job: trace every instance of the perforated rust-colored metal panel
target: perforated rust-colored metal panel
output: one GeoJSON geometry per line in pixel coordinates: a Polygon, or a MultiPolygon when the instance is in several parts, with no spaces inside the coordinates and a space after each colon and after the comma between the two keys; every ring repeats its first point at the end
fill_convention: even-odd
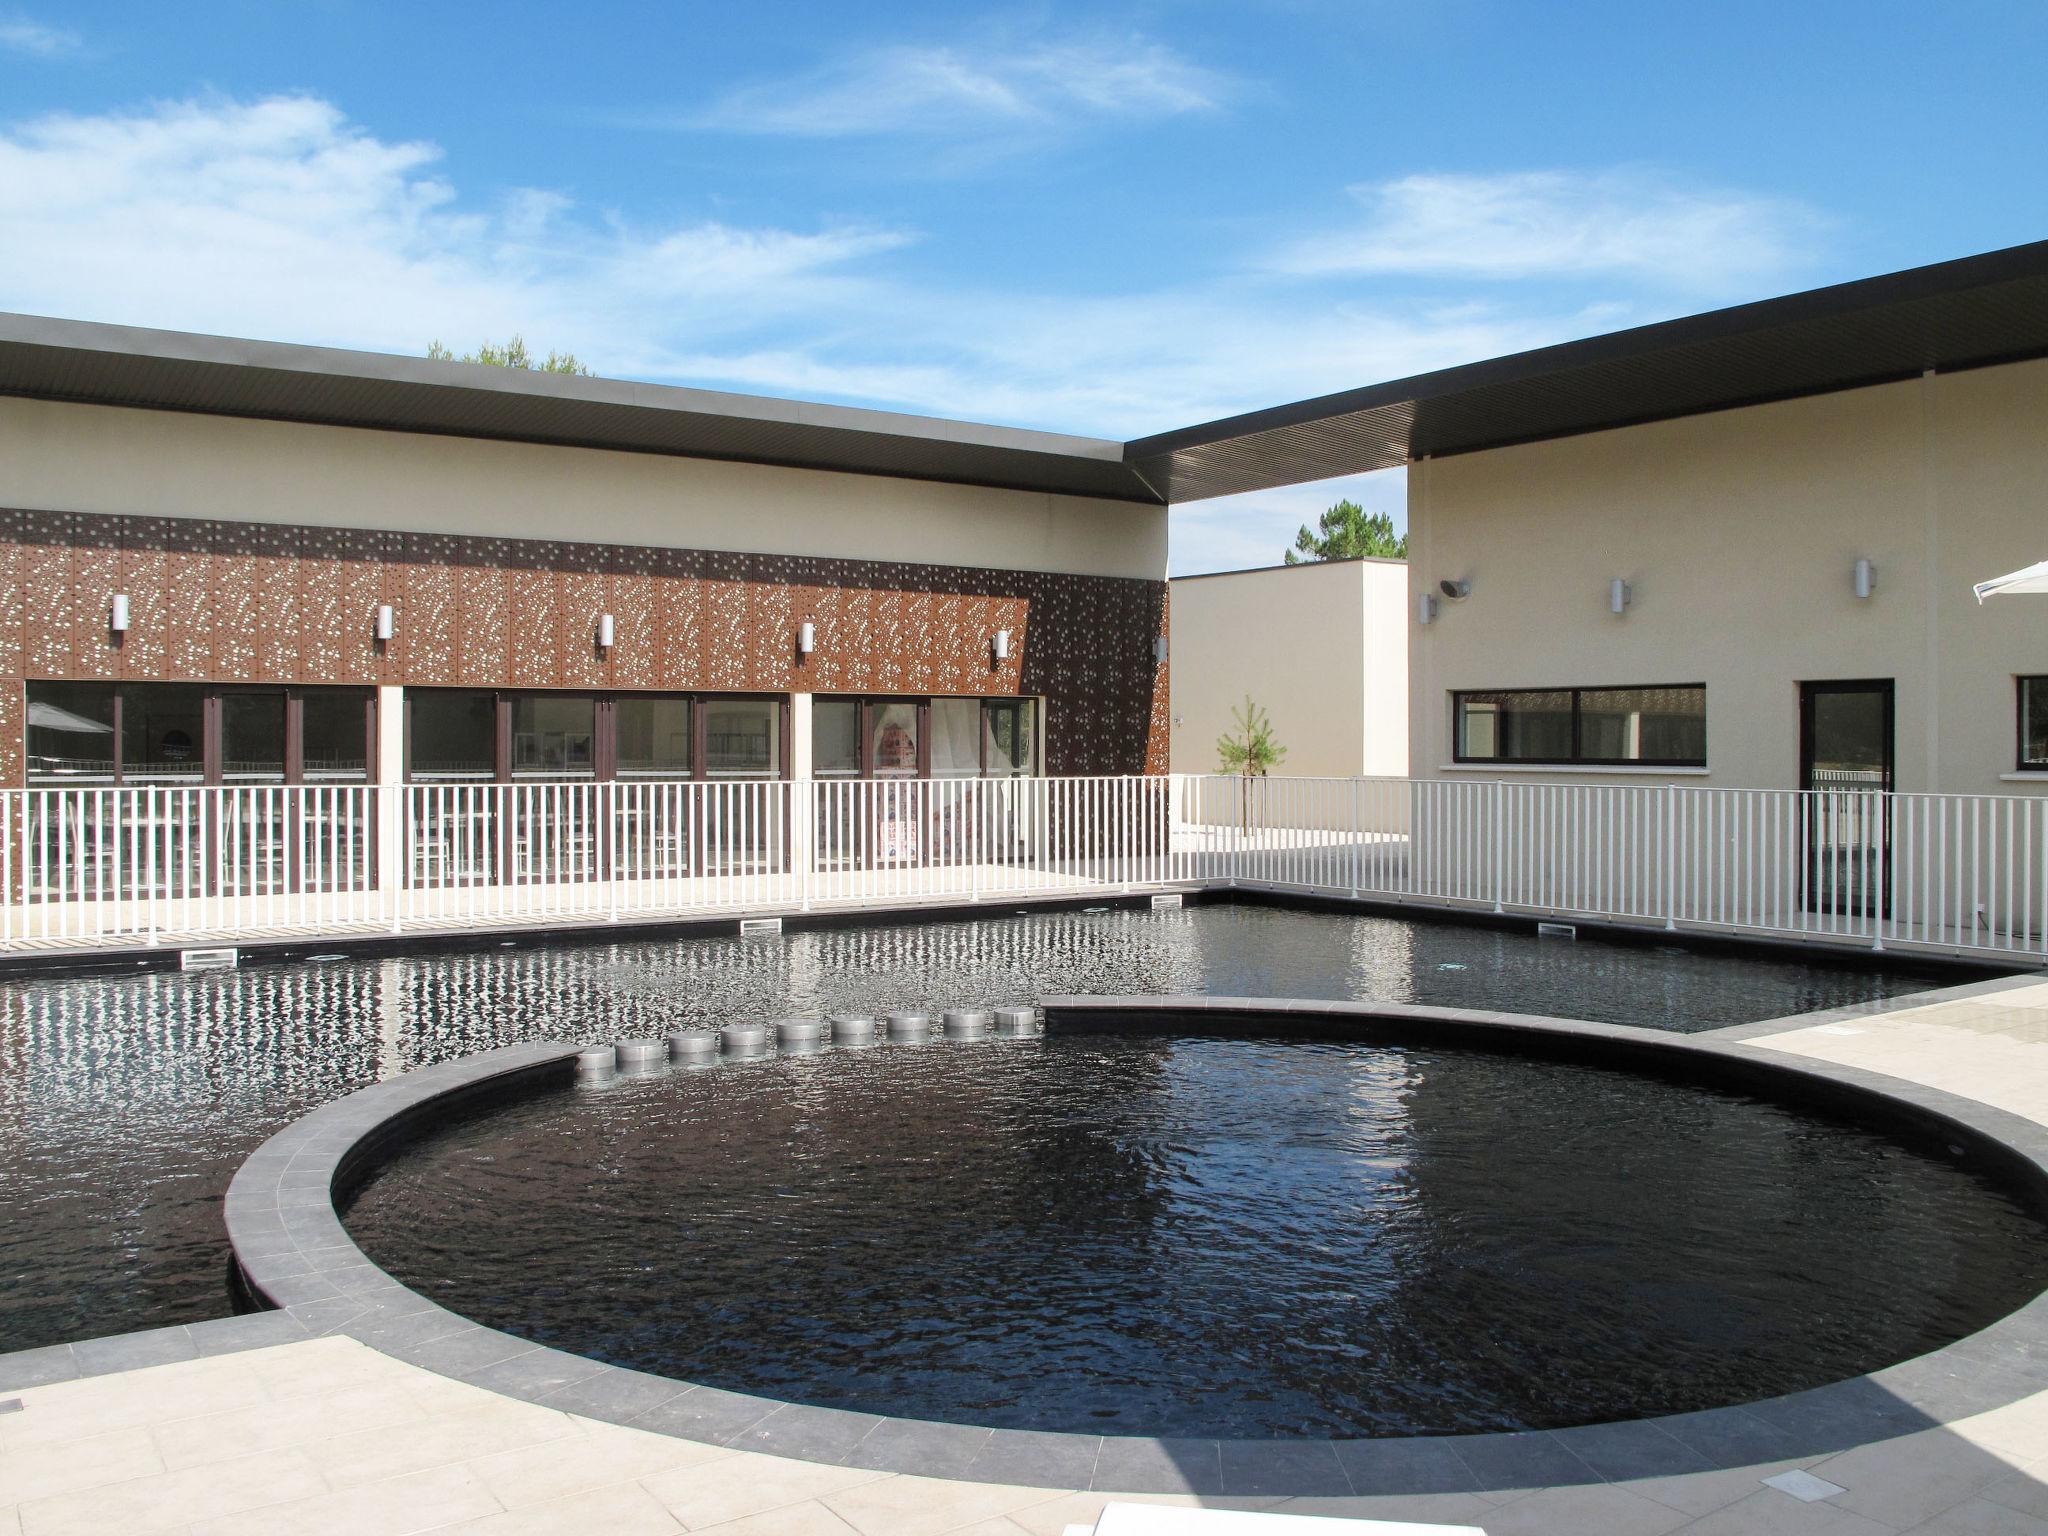
{"type": "Polygon", "coordinates": [[[832,559],[310,528],[239,522],[0,511],[0,693],[6,700],[0,756],[8,782],[20,782],[22,679],[148,678],[161,680],[434,686],[1046,696],[1049,772],[1165,772],[1165,675],[1153,652],[1165,622],[1165,584],[1140,580],[832,559]],[[131,628],[116,644],[105,626],[113,592],[130,596],[131,628]],[[374,641],[375,608],[386,601],[396,608],[397,634],[387,647],[374,641]],[[595,647],[597,617],[613,613],[616,644],[606,653],[595,647]],[[816,625],[816,649],[799,664],[796,631],[806,619],[816,625]],[[1003,628],[1011,632],[1010,657],[997,664],[989,642],[1003,628]]]}

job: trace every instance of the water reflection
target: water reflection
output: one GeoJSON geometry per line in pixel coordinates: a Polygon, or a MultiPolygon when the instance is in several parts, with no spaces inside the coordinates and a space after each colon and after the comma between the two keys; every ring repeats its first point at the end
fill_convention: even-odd
{"type": "Polygon", "coordinates": [[[0,982],[0,1182],[9,1205],[0,1233],[0,1350],[218,1315],[226,1305],[219,1199],[237,1163],[270,1132],[309,1109],[377,1078],[495,1045],[536,1038],[615,1038],[780,1014],[1026,1000],[1057,992],[1201,992],[1418,1000],[1694,1028],[1886,995],[1925,982],[1778,962],[1742,962],[1589,943],[1561,944],[1463,926],[1213,906],[1156,913],[993,914],[985,921],[826,930],[767,940],[703,939],[494,948],[460,953],[205,972],[0,982]]]}

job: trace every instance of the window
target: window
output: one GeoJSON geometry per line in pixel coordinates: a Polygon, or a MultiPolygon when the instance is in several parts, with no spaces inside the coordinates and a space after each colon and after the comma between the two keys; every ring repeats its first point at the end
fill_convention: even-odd
{"type": "Polygon", "coordinates": [[[873,774],[880,778],[916,777],[920,775],[919,730],[920,705],[907,701],[889,701],[874,706],[873,774]]]}
{"type": "Polygon", "coordinates": [[[931,705],[931,752],[930,775],[934,778],[978,777],[981,771],[981,708],[978,699],[934,699],[931,705]]]}
{"type": "Polygon", "coordinates": [[[26,683],[28,783],[42,786],[89,783],[164,786],[366,782],[375,736],[375,693],[363,688],[242,687],[168,683],[74,683],[36,680],[26,683]]]}
{"type": "Polygon", "coordinates": [[[620,778],[689,778],[693,759],[692,701],[688,698],[630,694],[617,699],[615,706],[617,741],[617,773],[620,778]]]}
{"type": "Polygon", "coordinates": [[[958,778],[1031,776],[1038,771],[1038,707],[1035,698],[947,698],[911,699],[818,697],[812,704],[812,773],[819,778],[958,778]]]}
{"type": "Polygon", "coordinates": [[[416,689],[407,690],[409,717],[407,777],[416,783],[781,778],[787,702],[783,697],[416,689]]]}
{"type": "Polygon", "coordinates": [[[26,724],[27,779],[30,784],[110,784],[115,781],[116,753],[115,687],[110,684],[32,682],[28,684],[26,724]]]}
{"type": "Polygon", "coordinates": [[[511,698],[511,774],[514,779],[590,779],[596,777],[596,701],[591,695],[563,694],[521,694],[511,698]]]}
{"type": "Polygon", "coordinates": [[[424,782],[489,781],[497,776],[496,695],[488,691],[411,690],[407,692],[409,777],[424,782]]]}
{"type": "Polygon", "coordinates": [[[816,699],[812,707],[813,774],[819,778],[856,778],[862,774],[861,703],[852,699],[816,699]]]}
{"type": "Polygon", "coordinates": [[[1036,702],[1029,699],[988,701],[984,706],[983,722],[986,739],[985,772],[991,776],[1030,776],[1036,772],[1036,702]]]}
{"type": "Polygon", "coordinates": [[[2031,676],[2018,678],[2018,769],[2025,771],[2048,771],[2048,676],[2031,676]]]}
{"type": "Polygon", "coordinates": [[[780,747],[779,732],[782,702],[772,699],[709,699],[702,704],[705,729],[704,750],[706,777],[717,779],[775,777],[780,775],[780,747]]]}
{"type": "Polygon", "coordinates": [[[1488,691],[1454,693],[1454,758],[1461,763],[1516,763],[1605,766],[1638,765],[1647,767],[1706,766],[1706,705],[1704,684],[1650,687],[1488,691]]]}

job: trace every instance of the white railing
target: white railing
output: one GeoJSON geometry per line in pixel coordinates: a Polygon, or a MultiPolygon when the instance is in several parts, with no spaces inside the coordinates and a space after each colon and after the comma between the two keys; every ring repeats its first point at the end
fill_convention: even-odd
{"type": "Polygon", "coordinates": [[[0,792],[0,944],[166,942],[272,934],[906,905],[1228,883],[1548,916],[1598,918],[1678,929],[1819,937],[1844,943],[2048,957],[2048,800],[1828,789],[1806,792],[1488,781],[1170,776],[991,780],[657,781],[30,789],[0,792]]]}

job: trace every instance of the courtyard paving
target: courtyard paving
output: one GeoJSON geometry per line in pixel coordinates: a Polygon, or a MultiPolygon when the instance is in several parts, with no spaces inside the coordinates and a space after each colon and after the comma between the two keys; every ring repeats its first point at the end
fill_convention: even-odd
{"type": "MultiPolygon", "coordinates": [[[[280,1344],[263,1317],[0,1358],[0,1536],[61,1536],[65,1533],[349,1533],[715,1532],[847,1536],[1052,1536],[1093,1519],[1115,1491],[996,1485],[816,1464],[603,1423],[445,1378],[346,1337],[303,1338],[280,1344]]],[[[2048,1536],[2048,1392],[1987,1413],[1827,1456],[1677,1477],[1421,1497],[1225,1499],[1137,1495],[1136,1500],[1478,1525],[1493,1536],[1624,1536],[1919,1532],[1929,1536],[2048,1536]]],[[[1758,1049],[1802,1054],[1909,1079],[2048,1123],[2048,981],[1957,988],[1917,1005],[1908,1000],[1725,1032],[1758,1049]]]]}

